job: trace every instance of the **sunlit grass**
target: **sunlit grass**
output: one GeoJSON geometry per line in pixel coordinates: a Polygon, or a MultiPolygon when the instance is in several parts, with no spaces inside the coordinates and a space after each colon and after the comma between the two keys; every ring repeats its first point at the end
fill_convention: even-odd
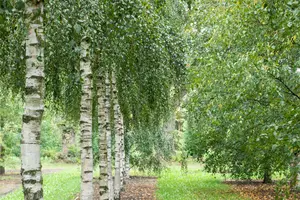
{"type": "Polygon", "coordinates": [[[217,200],[243,200],[243,198],[236,193],[232,191],[230,186],[222,183],[223,178],[218,175],[216,176],[203,172],[199,164],[190,164],[189,169],[187,173],[183,173],[178,165],[172,165],[169,170],[165,170],[161,175],[158,180],[158,184],[157,197],[160,200],[217,200]]]}
{"type": "MultiPolygon", "coordinates": [[[[73,200],[75,195],[80,192],[80,172],[78,168],[73,167],[73,168],[69,167],[69,168],[57,173],[44,175],[44,187],[43,185],[44,193],[44,199],[47,200],[55,200],[59,199],[68,200],[73,200]]],[[[0,198],[2,200],[20,200],[24,199],[21,187],[15,191],[9,194],[4,197],[0,198]]]]}

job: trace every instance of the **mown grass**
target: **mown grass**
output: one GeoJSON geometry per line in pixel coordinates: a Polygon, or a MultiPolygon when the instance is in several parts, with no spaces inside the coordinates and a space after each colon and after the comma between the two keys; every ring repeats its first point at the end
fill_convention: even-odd
{"type": "MultiPolygon", "coordinates": [[[[65,200],[73,200],[75,195],[80,192],[80,172],[78,168],[74,167],[72,168],[70,167],[60,172],[52,174],[48,174],[44,175],[44,199],[47,200],[56,200],[60,199],[65,200]]],[[[0,198],[2,200],[20,200],[24,199],[22,191],[22,188],[20,188],[15,191],[9,194],[4,197],[0,198]]]]}
{"type": "Polygon", "coordinates": [[[200,165],[196,166],[194,163],[190,168],[187,173],[181,172],[180,167],[172,165],[169,170],[165,170],[160,176],[158,180],[158,189],[156,195],[159,200],[246,200],[238,194],[232,191],[230,186],[222,183],[223,178],[218,175],[215,176],[202,171],[200,165]]]}

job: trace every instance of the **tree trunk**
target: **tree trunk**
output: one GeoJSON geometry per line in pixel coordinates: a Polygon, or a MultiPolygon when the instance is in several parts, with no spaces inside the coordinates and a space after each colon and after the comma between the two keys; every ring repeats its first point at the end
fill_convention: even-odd
{"type": "Polygon", "coordinates": [[[90,53],[89,44],[86,38],[84,38],[81,43],[81,54],[80,67],[81,77],[83,81],[82,90],[81,102],[80,113],[80,118],[81,140],[81,191],[80,200],[89,200],[93,199],[93,164],[92,141],[92,75],[90,59],[90,53]]]}
{"type": "MultiPolygon", "coordinates": [[[[0,175],[6,174],[5,173],[5,167],[1,165],[4,161],[4,154],[5,156],[4,152],[4,148],[2,144],[0,144],[0,175]]],[[[2,142],[1,138],[0,137],[0,142],[2,142]]]]}
{"type": "Polygon", "coordinates": [[[106,99],[106,93],[105,76],[104,76],[101,71],[98,77],[98,85],[97,83],[98,91],[97,89],[98,95],[98,108],[99,136],[99,152],[100,154],[99,159],[100,181],[100,189],[99,187],[100,195],[100,199],[103,200],[108,200],[109,198],[108,183],[107,162],[107,149],[106,124],[106,115],[105,104],[107,100],[106,99]]]}
{"type": "Polygon", "coordinates": [[[122,146],[123,128],[123,120],[118,101],[118,93],[116,85],[116,79],[114,71],[112,74],[112,83],[114,111],[114,116],[115,134],[116,132],[115,139],[115,168],[114,195],[114,199],[116,200],[120,199],[121,183],[121,179],[123,172],[122,174],[121,167],[122,150],[122,146]]]}
{"type": "Polygon", "coordinates": [[[121,190],[123,190],[125,182],[125,167],[126,169],[125,163],[126,165],[125,156],[125,143],[124,138],[125,140],[124,135],[124,127],[121,129],[123,130],[123,134],[121,136],[121,158],[120,162],[121,174],[121,190]]]}
{"type": "Polygon", "coordinates": [[[5,170],[4,166],[0,166],[0,175],[4,175],[5,174],[5,170]]]}
{"type": "Polygon", "coordinates": [[[126,156],[125,159],[125,174],[124,175],[125,179],[129,179],[130,177],[130,152],[128,151],[126,156]]]}
{"type": "Polygon", "coordinates": [[[267,170],[264,172],[264,176],[263,183],[272,183],[271,174],[269,170],[267,170]]]}
{"type": "Polygon", "coordinates": [[[63,128],[62,133],[63,131],[62,142],[62,155],[65,160],[68,157],[69,153],[69,151],[70,147],[76,144],[75,139],[75,129],[74,131],[73,127],[68,127],[64,125],[63,128]]]}
{"type": "Polygon", "coordinates": [[[105,97],[104,101],[105,107],[105,126],[107,145],[107,166],[108,184],[108,188],[109,200],[113,200],[114,198],[112,170],[112,165],[111,146],[111,122],[110,124],[111,116],[111,102],[110,104],[111,96],[110,79],[108,71],[107,73],[106,71],[105,78],[105,97]]]}
{"type": "Polygon", "coordinates": [[[291,188],[296,189],[296,190],[300,189],[300,154],[295,154],[294,160],[292,161],[291,166],[291,177],[292,177],[290,182],[291,186],[291,188]]]}
{"type": "Polygon", "coordinates": [[[44,70],[44,56],[43,41],[44,37],[43,32],[43,1],[26,1],[26,22],[28,25],[28,29],[26,41],[26,72],[25,95],[24,97],[25,101],[25,105],[22,124],[21,155],[21,171],[23,190],[25,200],[36,200],[43,199],[43,193],[42,184],[43,182],[41,170],[40,153],[40,139],[41,125],[44,108],[44,77],[45,79],[44,70]]]}

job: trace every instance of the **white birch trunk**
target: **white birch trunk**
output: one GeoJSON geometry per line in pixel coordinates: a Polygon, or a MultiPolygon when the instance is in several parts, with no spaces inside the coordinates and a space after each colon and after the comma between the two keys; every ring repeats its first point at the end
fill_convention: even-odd
{"type": "Polygon", "coordinates": [[[111,111],[110,113],[111,106],[110,102],[111,98],[111,94],[110,81],[109,74],[110,73],[106,72],[105,77],[105,97],[104,101],[105,107],[105,127],[107,143],[107,166],[108,184],[108,188],[109,200],[113,200],[114,199],[113,186],[112,167],[111,145],[111,122],[110,124],[111,116],[111,111]]]}
{"type": "Polygon", "coordinates": [[[44,55],[43,42],[44,38],[43,31],[43,2],[26,1],[26,22],[28,25],[28,29],[26,41],[26,72],[25,95],[25,105],[23,117],[21,148],[21,171],[23,190],[25,200],[43,200],[43,193],[42,184],[43,182],[41,170],[40,153],[40,139],[41,125],[44,109],[44,105],[43,101],[44,97],[44,55]],[[33,17],[39,12],[38,16],[33,17]]]}
{"type": "Polygon", "coordinates": [[[89,200],[93,199],[93,164],[92,141],[92,75],[90,58],[90,54],[89,43],[84,38],[81,43],[81,54],[80,67],[81,77],[83,81],[82,90],[81,102],[80,113],[80,118],[81,140],[81,189],[80,200],[89,200]]]}
{"type": "Polygon", "coordinates": [[[124,177],[125,179],[129,179],[130,177],[130,153],[128,150],[127,155],[125,158],[125,172],[124,177]]]}
{"type": "Polygon", "coordinates": [[[97,83],[98,91],[97,89],[98,95],[98,103],[99,133],[99,151],[100,155],[99,157],[100,183],[100,189],[99,187],[100,195],[100,199],[103,200],[108,200],[109,198],[108,184],[107,159],[107,140],[106,133],[107,135],[106,122],[106,115],[105,104],[107,100],[106,99],[106,93],[105,77],[103,74],[99,74],[98,79],[98,85],[97,83]]]}
{"type": "Polygon", "coordinates": [[[115,73],[113,71],[112,76],[112,86],[113,94],[114,114],[115,134],[116,132],[115,139],[115,170],[114,189],[114,199],[118,200],[119,199],[120,199],[121,184],[122,170],[121,172],[122,145],[122,137],[124,132],[123,127],[123,119],[118,101],[116,81],[115,73]]]}
{"type": "Polygon", "coordinates": [[[123,132],[122,130],[123,135],[122,133],[121,137],[121,158],[120,162],[121,174],[121,190],[123,190],[125,182],[125,162],[126,164],[125,159],[125,145],[124,130],[124,123],[122,128],[123,132]]]}

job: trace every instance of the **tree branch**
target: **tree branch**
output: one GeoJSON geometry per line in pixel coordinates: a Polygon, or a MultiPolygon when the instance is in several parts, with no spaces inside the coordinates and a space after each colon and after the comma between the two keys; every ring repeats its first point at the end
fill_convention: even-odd
{"type": "Polygon", "coordinates": [[[288,90],[290,94],[294,96],[300,100],[300,97],[294,92],[293,91],[288,85],[284,83],[284,81],[279,77],[275,77],[272,73],[271,75],[274,79],[278,81],[288,90]]]}

